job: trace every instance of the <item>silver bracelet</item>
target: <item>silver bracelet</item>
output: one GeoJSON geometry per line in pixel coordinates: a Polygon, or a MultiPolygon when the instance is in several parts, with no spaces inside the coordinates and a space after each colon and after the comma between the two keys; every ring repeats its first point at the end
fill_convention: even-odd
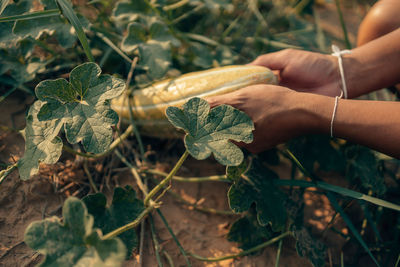
{"type": "Polygon", "coordinates": [[[343,64],[342,55],[346,54],[350,54],[352,52],[349,50],[340,50],[336,45],[332,45],[332,51],[333,51],[332,55],[337,57],[338,58],[338,62],[340,74],[341,75],[342,87],[340,96],[336,96],[335,98],[335,102],[331,120],[330,129],[330,135],[332,139],[333,137],[333,128],[334,120],[336,115],[339,99],[340,99],[344,96],[345,99],[348,99],[348,95],[346,83],[344,72],[343,64]]]}

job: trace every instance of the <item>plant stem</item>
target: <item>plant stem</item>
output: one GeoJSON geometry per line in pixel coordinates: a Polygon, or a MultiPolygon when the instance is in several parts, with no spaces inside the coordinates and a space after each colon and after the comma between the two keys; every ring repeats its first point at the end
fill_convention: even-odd
{"type": "Polygon", "coordinates": [[[282,249],[283,241],[283,240],[282,238],[279,242],[278,247],[277,254],[276,258],[275,267],[279,267],[279,263],[282,249]]]}
{"type": "Polygon", "coordinates": [[[203,257],[192,253],[189,253],[191,254],[189,255],[198,260],[210,262],[224,261],[223,260],[231,259],[247,255],[257,251],[274,243],[279,241],[292,233],[289,231],[286,232],[276,237],[271,239],[268,241],[254,247],[250,249],[240,252],[240,253],[223,256],[222,257],[210,258],[203,257]]]}
{"type": "Polygon", "coordinates": [[[95,193],[98,193],[99,191],[96,186],[96,185],[93,180],[92,175],[90,173],[89,169],[87,165],[87,160],[85,160],[83,164],[84,170],[88,178],[90,184],[95,193]]]}
{"type": "Polygon", "coordinates": [[[168,11],[172,10],[177,9],[185,5],[191,1],[189,0],[181,0],[177,2],[176,3],[165,6],[163,8],[164,11],[168,11]]]}
{"type": "Polygon", "coordinates": [[[103,239],[110,239],[115,237],[122,233],[138,226],[141,222],[151,211],[155,209],[155,203],[150,203],[150,205],[145,209],[142,212],[134,221],[114,230],[111,232],[103,236],[103,239]]]}
{"type": "Polygon", "coordinates": [[[180,251],[185,259],[187,266],[191,267],[191,264],[189,260],[185,251],[174,233],[171,228],[170,228],[168,223],[162,213],[158,208],[156,211],[160,217],[170,234],[173,239],[177,245],[180,251]]]}
{"type": "Polygon", "coordinates": [[[162,189],[166,184],[170,182],[170,181],[182,165],[185,160],[189,154],[189,153],[186,149],[184,153],[174,167],[168,175],[168,176],[161,181],[157,186],[152,189],[146,197],[144,201],[144,204],[147,206],[149,203],[152,197],[154,197],[156,193],[162,189]]]}
{"type": "Polygon", "coordinates": [[[120,159],[130,170],[136,181],[139,188],[142,192],[144,196],[147,196],[148,192],[147,186],[143,183],[141,178],[140,177],[138,172],[134,166],[128,162],[128,160],[117,150],[114,151],[114,152],[120,159]]]}
{"type": "Polygon", "coordinates": [[[0,171],[0,184],[4,181],[6,177],[14,171],[18,166],[18,162],[14,163],[16,164],[11,165],[7,168],[4,170],[0,171]]]}
{"type": "Polygon", "coordinates": [[[239,213],[235,213],[231,211],[227,210],[219,210],[211,208],[206,208],[197,206],[197,204],[194,204],[184,199],[178,194],[172,191],[167,192],[173,197],[177,199],[180,202],[186,205],[193,207],[193,209],[197,210],[201,212],[215,214],[222,215],[237,216],[241,214],[239,213]]]}
{"type": "Polygon", "coordinates": [[[69,147],[65,145],[63,146],[63,150],[64,150],[72,154],[78,155],[87,158],[92,158],[96,159],[101,158],[108,155],[110,153],[123,141],[133,132],[133,127],[130,125],[125,131],[125,132],[118,137],[110,146],[108,150],[104,151],[103,153],[95,154],[85,153],[76,151],[69,147]]]}
{"type": "Polygon", "coordinates": [[[159,242],[158,242],[155,230],[154,223],[152,215],[149,215],[150,228],[151,230],[152,240],[154,244],[154,248],[156,256],[156,259],[159,267],[163,267],[163,265],[160,256],[160,249],[159,242]]]}
{"type": "Polygon", "coordinates": [[[60,14],[60,10],[58,9],[52,9],[50,10],[46,10],[34,12],[31,12],[26,14],[11,16],[4,17],[0,18],[0,23],[3,22],[9,22],[19,20],[25,20],[41,18],[53,16],[59,16],[60,14]]]}
{"type": "MultiPolygon", "coordinates": [[[[173,178],[172,179],[177,181],[184,182],[215,182],[213,181],[220,182],[230,182],[226,177],[226,175],[212,175],[214,176],[196,177],[189,177],[173,176],[173,178]]],[[[165,177],[169,175],[168,174],[164,172],[153,169],[148,169],[146,170],[140,171],[142,172],[165,177]]]]}
{"type": "Polygon", "coordinates": [[[351,44],[349,40],[348,34],[345,22],[343,16],[342,11],[341,9],[339,0],[335,0],[335,2],[339,18],[343,32],[344,36],[344,38],[347,50],[352,48],[351,44]]]}

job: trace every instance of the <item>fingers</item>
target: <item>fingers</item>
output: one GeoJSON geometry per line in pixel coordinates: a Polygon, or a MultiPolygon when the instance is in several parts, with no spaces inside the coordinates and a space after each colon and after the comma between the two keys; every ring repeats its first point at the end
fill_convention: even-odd
{"type": "Polygon", "coordinates": [[[285,49],[282,51],[276,52],[263,55],[258,57],[252,62],[248,65],[257,65],[266,67],[271,69],[272,70],[283,70],[286,66],[286,60],[284,54],[287,53],[285,49]]]}

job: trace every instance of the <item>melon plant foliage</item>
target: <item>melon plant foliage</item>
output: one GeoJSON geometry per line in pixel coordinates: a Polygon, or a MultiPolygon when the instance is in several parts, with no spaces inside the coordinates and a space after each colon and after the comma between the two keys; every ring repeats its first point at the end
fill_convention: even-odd
{"type": "Polygon", "coordinates": [[[109,75],[101,75],[101,68],[96,63],[85,63],[78,66],[71,71],[69,83],[66,79],[47,80],[40,82],[36,87],[35,91],[38,99],[30,110],[27,119],[27,125],[24,131],[25,141],[25,153],[19,164],[20,176],[24,180],[37,173],[39,163],[54,164],[61,155],[62,143],[58,135],[61,129],[64,130],[67,140],[73,144],[81,142],[87,152],[100,153],[108,149],[112,139],[113,127],[118,121],[118,115],[111,109],[109,100],[119,96],[126,87],[123,81],[109,75]]]}

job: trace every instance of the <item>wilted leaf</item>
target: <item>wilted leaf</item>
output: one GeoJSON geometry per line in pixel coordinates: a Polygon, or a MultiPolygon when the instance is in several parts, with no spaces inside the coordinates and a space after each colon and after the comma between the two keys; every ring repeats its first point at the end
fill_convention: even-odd
{"type": "Polygon", "coordinates": [[[264,167],[259,163],[257,161],[253,160],[249,170],[245,173],[243,178],[233,184],[229,190],[228,195],[230,208],[236,212],[243,212],[248,210],[254,202],[256,203],[257,217],[259,222],[262,226],[269,224],[272,226],[273,231],[283,231],[286,223],[286,210],[284,204],[284,195],[273,183],[272,179],[279,178],[276,174],[270,170],[264,167]]]}
{"type": "Polygon", "coordinates": [[[38,172],[40,163],[52,164],[56,163],[61,155],[63,143],[61,139],[57,136],[62,126],[62,119],[57,118],[45,121],[38,121],[37,115],[40,109],[45,103],[41,101],[37,101],[31,106],[26,119],[27,124],[24,130],[25,142],[25,151],[24,155],[20,160],[18,166],[21,179],[26,180],[38,172]]]}
{"type": "Polygon", "coordinates": [[[232,166],[239,165],[243,160],[243,152],[234,144],[228,140],[233,140],[238,142],[242,141],[249,144],[253,139],[252,131],[255,129],[252,121],[245,113],[227,105],[221,105],[211,109],[207,101],[199,98],[192,98],[183,105],[183,109],[175,107],[167,107],[166,114],[169,121],[176,127],[182,129],[187,133],[185,137],[185,146],[190,154],[197,159],[201,160],[207,158],[212,153],[217,161],[223,165],[232,166]]]}
{"type": "Polygon", "coordinates": [[[39,111],[38,118],[43,121],[62,118],[65,125],[64,127],[67,139],[71,144],[82,142],[87,152],[98,153],[104,152],[109,146],[112,140],[112,130],[111,126],[118,122],[118,116],[110,107],[109,100],[120,95],[125,87],[123,81],[108,75],[100,75],[101,71],[100,67],[94,63],[85,63],[71,70],[69,83],[65,79],[45,80],[38,84],[35,90],[38,98],[46,103],[39,111]]]}
{"type": "Polygon", "coordinates": [[[33,249],[45,255],[45,259],[39,266],[120,266],[125,259],[126,249],[121,241],[117,238],[103,240],[101,232],[93,229],[93,217],[89,215],[83,202],[77,198],[71,197],[65,201],[63,208],[63,223],[56,217],[31,223],[25,231],[24,242],[33,249]]]}
{"type": "Polygon", "coordinates": [[[251,212],[244,217],[239,219],[233,223],[229,231],[227,238],[230,241],[239,243],[239,247],[245,250],[249,249],[258,245],[268,240],[272,237],[273,233],[270,226],[260,226],[255,216],[251,212]]]}
{"type": "MultiPolygon", "coordinates": [[[[101,193],[89,195],[82,199],[86,205],[89,213],[94,216],[94,226],[101,229],[104,235],[132,221],[137,218],[144,208],[142,201],[136,198],[136,194],[132,187],[126,185],[125,189],[120,187],[115,188],[112,203],[107,209],[106,204],[106,197],[101,193]]],[[[127,248],[128,253],[127,257],[129,257],[131,252],[137,245],[138,239],[135,230],[131,229],[118,236],[124,243],[127,248]]]]}

